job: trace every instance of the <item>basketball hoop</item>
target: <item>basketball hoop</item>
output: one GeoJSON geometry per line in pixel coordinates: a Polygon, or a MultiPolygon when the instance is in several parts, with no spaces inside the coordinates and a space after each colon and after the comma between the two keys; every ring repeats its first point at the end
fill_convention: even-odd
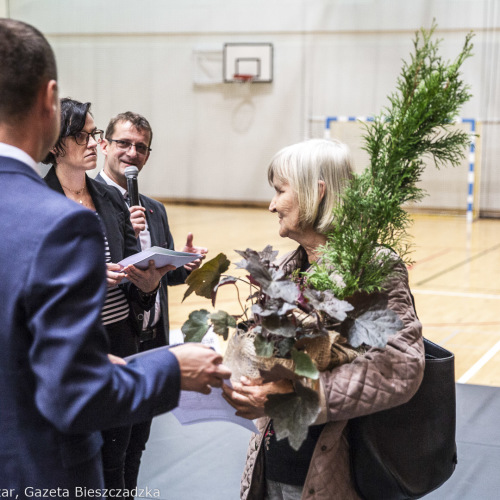
{"type": "Polygon", "coordinates": [[[256,76],[251,74],[243,73],[234,73],[233,76],[233,83],[238,84],[234,88],[235,93],[245,99],[249,99],[251,96],[251,90],[252,82],[255,80],[256,76]]]}
{"type": "Polygon", "coordinates": [[[233,77],[234,82],[246,84],[251,84],[256,76],[249,74],[234,74],[233,77]]]}

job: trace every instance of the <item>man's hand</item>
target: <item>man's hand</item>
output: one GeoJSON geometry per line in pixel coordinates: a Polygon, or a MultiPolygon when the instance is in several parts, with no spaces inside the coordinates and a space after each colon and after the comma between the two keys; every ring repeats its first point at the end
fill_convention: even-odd
{"type": "Polygon", "coordinates": [[[175,269],[175,266],[169,265],[160,268],[156,268],[155,265],[154,260],[150,260],[149,263],[148,268],[144,270],[140,269],[131,264],[122,270],[127,274],[127,278],[141,290],[145,293],[150,293],[158,287],[160,280],[167,272],[175,269]]]}
{"type": "Polygon", "coordinates": [[[108,288],[114,287],[119,285],[122,280],[126,277],[126,274],[122,271],[122,267],[120,265],[113,263],[106,263],[107,270],[106,273],[106,279],[108,288]]]}
{"type": "Polygon", "coordinates": [[[251,380],[246,377],[241,377],[241,383],[234,383],[232,388],[224,383],[223,388],[223,397],[231,406],[237,410],[235,414],[251,420],[265,416],[264,407],[269,394],[289,393],[294,391],[293,385],[290,380],[284,379],[275,382],[271,382],[263,384],[260,379],[251,380]]]}
{"type": "Polygon", "coordinates": [[[187,271],[192,271],[200,267],[201,263],[208,251],[207,247],[201,247],[193,246],[193,234],[188,232],[186,243],[181,252],[194,253],[201,254],[202,257],[183,266],[187,271]]]}
{"type": "Polygon", "coordinates": [[[138,237],[141,231],[143,231],[146,227],[145,207],[135,205],[130,207],[129,206],[130,214],[130,220],[132,224],[136,237],[138,237]]]}
{"type": "Polygon", "coordinates": [[[179,363],[181,374],[181,389],[183,390],[200,392],[208,395],[211,391],[211,387],[221,387],[224,379],[228,379],[232,372],[222,364],[222,356],[203,344],[187,343],[173,347],[170,350],[176,357],[179,363]]]}

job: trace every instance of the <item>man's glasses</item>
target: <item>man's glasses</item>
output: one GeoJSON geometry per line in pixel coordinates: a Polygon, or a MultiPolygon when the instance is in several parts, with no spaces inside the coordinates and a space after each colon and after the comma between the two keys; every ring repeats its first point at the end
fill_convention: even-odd
{"type": "Polygon", "coordinates": [[[138,144],[123,140],[119,140],[109,139],[109,142],[114,142],[119,150],[125,151],[129,151],[132,146],[134,146],[136,150],[137,154],[144,155],[153,150],[142,143],[138,143],[138,144]]]}
{"type": "Polygon", "coordinates": [[[88,146],[90,136],[98,143],[102,142],[103,136],[104,131],[97,129],[89,133],[84,131],[81,131],[73,135],[74,138],[77,144],[79,145],[88,146]]]}

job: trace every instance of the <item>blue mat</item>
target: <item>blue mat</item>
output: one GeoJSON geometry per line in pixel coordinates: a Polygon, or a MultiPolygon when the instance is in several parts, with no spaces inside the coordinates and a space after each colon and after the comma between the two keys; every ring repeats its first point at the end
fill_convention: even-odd
{"type": "Polygon", "coordinates": [[[182,426],[172,414],[165,414],[154,419],[150,437],[140,470],[139,487],[159,490],[161,500],[235,500],[239,499],[240,480],[244,467],[248,442],[251,435],[250,431],[236,424],[224,422],[209,422],[182,426]]]}
{"type": "MultiPolygon", "coordinates": [[[[159,490],[162,500],[239,500],[239,483],[244,466],[250,431],[232,423],[214,422],[183,426],[169,413],[154,420],[151,436],[144,457],[139,480],[139,487],[159,490]]],[[[500,388],[457,384],[457,431],[458,463],[457,468],[450,480],[426,498],[436,500],[500,500],[500,388]]]]}

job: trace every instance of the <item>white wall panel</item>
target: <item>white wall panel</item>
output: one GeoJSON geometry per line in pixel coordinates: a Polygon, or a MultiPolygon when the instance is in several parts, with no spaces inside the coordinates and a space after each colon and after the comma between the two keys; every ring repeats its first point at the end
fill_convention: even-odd
{"type": "MultiPolygon", "coordinates": [[[[267,201],[271,193],[265,175],[268,161],[279,148],[307,137],[321,135],[321,127],[310,118],[331,115],[372,115],[380,112],[395,84],[403,58],[408,59],[415,30],[422,26],[429,27],[434,17],[438,21],[438,37],[444,38],[441,51],[445,58],[452,58],[460,51],[466,32],[476,30],[474,57],[464,64],[464,78],[471,86],[474,98],[464,106],[462,116],[485,121],[482,131],[482,170],[481,203],[485,211],[500,213],[500,171],[497,167],[499,137],[500,103],[498,80],[500,76],[500,2],[496,0],[179,0],[89,0],[84,3],[73,0],[9,0],[10,16],[32,23],[46,33],[55,50],[59,65],[61,94],[92,102],[97,125],[105,127],[110,116],[125,110],[139,111],[150,120],[154,129],[153,153],[141,179],[142,189],[154,197],[267,201]],[[218,83],[199,85],[194,82],[195,52],[202,46],[214,51],[213,72],[221,64],[215,52],[227,42],[269,42],[274,44],[274,83],[252,85],[247,96],[239,85],[218,83]]],[[[8,4],[0,0],[0,9],[8,4]]]]}

